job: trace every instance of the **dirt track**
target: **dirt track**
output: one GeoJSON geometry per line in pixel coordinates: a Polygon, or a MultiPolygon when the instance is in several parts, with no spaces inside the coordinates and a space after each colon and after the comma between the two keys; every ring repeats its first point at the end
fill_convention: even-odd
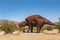
{"type": "Polygon", "coordinates": [[[0,36],[0,40],[60,40],[60,34],[53,35],[49,34],[39,33],[20,33],[20,35],[6,34],[8,35],[0,36]]]}

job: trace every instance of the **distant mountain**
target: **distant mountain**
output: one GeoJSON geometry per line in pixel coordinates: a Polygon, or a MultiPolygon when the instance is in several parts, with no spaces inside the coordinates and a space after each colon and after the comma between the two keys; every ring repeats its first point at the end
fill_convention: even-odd
{"type": "Polygon", "coordinates": [[[15,23],[16,24],[20,23],[16,21],[6,20],[0,20],[0,24],[2,24],[6,21],[15,23]]]}

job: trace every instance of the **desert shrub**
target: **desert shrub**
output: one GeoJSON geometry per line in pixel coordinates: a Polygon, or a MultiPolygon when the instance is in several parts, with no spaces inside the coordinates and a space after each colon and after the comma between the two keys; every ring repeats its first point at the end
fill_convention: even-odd
{"type": "Polygon", "coordinates": [[[23,27],[19,29],[22,30],[24,33],[28,28],[23,27]]]}
{"type": "Polygon", "coordinates": [[[16,30],[20,30],[19,29],[16,24],[9,22],[5,22],[4,21],[3,26],[0,27],[0,30],[5,31],[7,33],[11,33],[16,30]]]}
{"type": "Polygon", "coordinates": [[[52,30],[52,27],[48,26],[46,29],[49,31],[52,30]]]}
{"type": "Polygon", "coordinates": [[[26,30],[26,28],[24,27],[22,28],[20,29],[22,30],[26,30]]]}
{"type": "Polygon", "coordinates": [[[47,29],[44,27],[41,29],[42,32],[47,29]]]}
{"type": "Polygon", "coordinates": [[[60,30],[60,24],[58,24],[57,23],[56,28],[60,30]]]}
{"type": "Polygon", "coordinates": [[[56,27],[57,30],[58,28],[59,32],[60,33],[60,24],[57,24],[56,27]]]}
{"type": "Polygon", "coordinates": [[[56,26],[56,29],[58,29],[60,34],[60,19],[59,17],[58,20],[59,18],[58,22],[55,22],[56,26]]]}

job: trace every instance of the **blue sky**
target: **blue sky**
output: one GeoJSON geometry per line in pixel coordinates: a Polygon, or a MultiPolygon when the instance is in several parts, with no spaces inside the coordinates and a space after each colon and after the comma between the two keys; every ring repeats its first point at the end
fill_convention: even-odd
{"type": "Polygon", "coordinates": [[[59,21],[58,20],[58,19],[60,16],[60,0],[0,0],[0,20],[3,19],[11,20],[20,22],[21,21],[22,21],[27,17],[31,15],[38,14],[52,21],[53,22],[59,21]]]}

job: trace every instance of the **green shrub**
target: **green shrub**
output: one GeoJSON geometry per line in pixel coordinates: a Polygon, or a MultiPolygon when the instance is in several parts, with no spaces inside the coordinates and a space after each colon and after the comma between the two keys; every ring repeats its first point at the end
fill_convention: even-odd
{"type": "Polygon", "coordinates": [[[13,23],[9,22],[4,22],[3,26],[0,27],[0,30],[5,31],[7,33],[11,33],[16,30],[19,30],[19,26],[18,28],[17,25],[13,23]]]}
{"type": "Polygon", "coordinates": [[[48,31],[52,30],[52,27],[48,26],[47,29],[48,31]]]}
{"type": "Polygon", "coordinates": [[[22,30],[24,33],[28,28],[23,27],[19,29],[22,30]]]}
{"type": "Polygon", "coordinates": [[[60,24],[57,24],[56,27],[57,30],[58,28],[59,32],[60,33],[60,24]]]}
{"type": "Polygon", "coordinates": [[[60,24],[58,24],[57,23],[56,28],[60,30],[60,24]]]}
{"type": "Polygon", "coordinates": [[[43,27],[41,30],[42,32],[47,29],[43,27]]]}

